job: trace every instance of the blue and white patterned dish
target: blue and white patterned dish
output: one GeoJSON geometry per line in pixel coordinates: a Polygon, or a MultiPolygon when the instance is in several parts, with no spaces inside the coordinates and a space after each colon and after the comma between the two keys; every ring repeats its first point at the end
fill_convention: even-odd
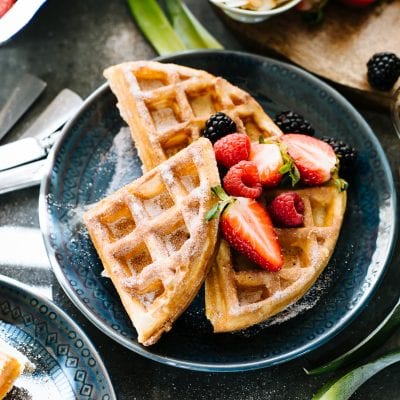
{"type": "Polygon", "coordinates": [[[95,349],[87,337],[65,313],[48,300],[35,293],[33,289],[14,280],[0,275],[0,337],[23,353],[35,366],[33,373],[24,373],[22,377],[17,380],[12,398],[16,398],[36,400],[116,400],[112,385],[105,368],[95,349]]]}
{"type": "Polygon", "coordinates": [[[141,174],[140,162],[126,130],[121,130],[123,123],[115,106],[116,100],[107,85],[103,85],[86,101],[81,110],[64,130],[63,135],[51,157],[48,176],[42,183],[40,199],[40,222],[50,260],[57,278],[70,298],[89,319],[106,334],[133,351],[157,361],[185,368],[213,371],[230,371],[260,368],[284,362],[309,352],[329,340],[353,320],[365,305],[378,285],[390,258],[397,231],[396,199],[391,171],[381,146],[365,121],[343,97],[327,85],[304,71],[284,63],[249,54],[219,51],[187,52],[161,60],[199,68],[224,77],[253,95],[271,115],[280,110],[291,109],[304,115],[316,128],[318,135],[329,135],[342,139],[359,149],[359,159],[350,182],[348,207],[338,243],[329,265],[317,283],[300,302],[272,320],[273,326],[269,323],[239,333],[215,335],[205,317],[202,292],[170,331],[156,345],[147,348],[138,344],[136,334],[110,281],[101,276],[102,267],[82,222],[82,214],[87,206],[141,174]]]}

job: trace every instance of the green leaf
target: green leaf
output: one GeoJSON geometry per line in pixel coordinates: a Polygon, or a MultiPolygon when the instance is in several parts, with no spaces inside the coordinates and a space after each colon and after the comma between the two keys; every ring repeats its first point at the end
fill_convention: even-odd
{"type": "Polygon", "coordinates": [[[132,14],[138,25],[148,40],[154,47],[158,54],[163,55],[186,50],[186,47],[170,24],[167,18],[159,6],[156,0],[127,0],[132,14]]]}
{"type": "Polygon", "coordinates": [[[219,216],[218,212],[219,210],[219,202],[213,206],[206,214],[205,217],[206,221],[210,221],[210,220],[214,219],[219,216]]]}
{"type": "Polygon", "coordinates": [[[383,369],[395,363],[400,361],[400,351],[396,351],[387,354],[379,358],[374,361],[361,366],[352,370],[337,380],[324,385],[312,398],[312,400],[348,400],[354,392],[365,382],[374,375],[383,369]]]}
{"type": "Polygon", "coordinates": [[[372,351],[378,349],[394,332],[400,325],[400,298],[395,306],[388,315],[375,330],[356,346],[342,355],[331,361],[319,367],[308,370],[304,368],[305,372],[310,375],[318,375],[324,373],[331,372],[355,362],[370,355],[372,351]]]}
{"type": "Polygon", "coordinates": [[[334,179],[335,184],[339,192],[339,193],[347,190],[348,188],[348,182],[345,180],[341,178],[338,178],[334,179]]]}
{"type": "Polygon", "coordinates": [[[204,48],[215,48],[222,49],[223,47],[204,27],[196,18],[181,0],[164,0],[166,5],[171,22],[175,31],[182,39],[187,48],[191,49],[204,48]]]}
{"type": "Polygon", "coordinates": [[[209,210],[206,214],[205,219],[208,221],[215,218],[219,217],[223,212],[228,205],[233,203],[236,199],[233,197],[227,195],[223,188],[219,185],[211,188],[212,193],[220,199],[220,201],[209,210]]]}

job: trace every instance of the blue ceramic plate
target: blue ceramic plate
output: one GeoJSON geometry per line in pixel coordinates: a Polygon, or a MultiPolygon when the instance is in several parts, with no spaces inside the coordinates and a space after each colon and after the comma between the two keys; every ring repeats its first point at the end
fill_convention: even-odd
{"type": "Polygon", "coordinates": [[[229,371],[251,369],[269,366],[292,359],[312,350],[329,340],[348,324],[360,311],[377,287],[390,257],[396,233],[396,199],[391,171],[380,144],[364,120],[346,100],[330,87],[302,70],[274,60],[242,53],[215,51],[183,53],[162,60],[203,69],[227,79],[252,94],[272,116],[279,110],[291,109],[303,114],[316,128],[318,135],[328,135],[343,139],[358,149],[359,159],[353,173],[348,194],[349,201],[342,231],[333,257],[322,277],[309,293],[297,304],[267,323],[239,333],[214,335],[205,317],[202,292],[191,306],[178,320],[171,331],[154,346],[146,348],[138,344],[136,333],[129,320],[110,281],[101,276],[102,267],[82,222],[82,214],[86,207],[141,174],[140,162],[115,105],[117,101],[106,84],[100,87],[85,103],[80,111],[64,130],[63,136],[52,155],[48,177],[42,182],[40,204],[40,222],[50,260],[59,281],[72,300],[87,317],[106,334],[133,351],[160,362],[191,369],[215,371],[229,371]]]}
{"type": "Polygon", "coordinates": [[[40,296],[27,286],[7,277],[0,276],[0,337],[27,356],[35,366],[33,373],[25,373],[18,379],[11,398],[16,399],[47,400],[112,400],[116,399],[110,380],[104,366],[95,349],[89,340],[76,324],[62,311],[48,300],[40,296]]]}

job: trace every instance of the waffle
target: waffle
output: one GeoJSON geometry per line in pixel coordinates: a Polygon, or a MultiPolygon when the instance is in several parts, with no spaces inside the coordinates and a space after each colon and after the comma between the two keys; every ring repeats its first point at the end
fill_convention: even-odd
{"type": "Polygon", "coordinates": [[[166,64],[150,61],[139,61],[120,64],[106,69],[104,74],[118,100],[118,107],[123,118],[128,124],[145,171],[149,171],[200,137],[206,121],[214,112],[221,111],[230,116],[236,123],[238,132],[246,132],[255,142],[261,137],[280,136],[282,132],[265,113],[259,104],[247,93],[231,84],[221,77],[216,77],[204,71],[171,64],[166,64]]]}
{"type": "Polygon", "coordinates": [[[18,377],[20,377],[23,372],[28,366],[31,368],[33,367],[26,357],[2,340],[0,338],[0,399],[3,399],[12,388],[14,384],[18,377]]]}
{"type": "MultiPolygon", "coordinates": [[[[277,272],[270,272],[262,269],[233,251],[224,239],[222,240],[216,258],[206,279],[206,315],[213,325],[215,332],[225,332],[243,329],[263,321],[279,312],[302,297],[313,284],[327,265],[335,247],[341,226],[346,206],[346,192],[339,193],[335,185],[295,190],[303,199],[305,208],[304,219],[304,226],[297,228],[275,228],[277,233],[284,257],[284,264],[281,270],[277,272]]],[[[276,195],[281,192],[269,192],[268,196],[276,195]]]]}
{"type": "Polygon", "coordinates": [[[211,195],[211,188],[220,182],[212,145],[208,139],[201,138],[156,168],[96,204],[83,216],[91,238],[103,263],[106,273],[111,279],[119,294],[123,304],[138,333],[138,341],[145,345],[153,345],[162,334],[171,328],[172,324],[191,302],[203,282],[216,246],[218,221],[205,222],[205,214],[218,201],[211,195]]]}

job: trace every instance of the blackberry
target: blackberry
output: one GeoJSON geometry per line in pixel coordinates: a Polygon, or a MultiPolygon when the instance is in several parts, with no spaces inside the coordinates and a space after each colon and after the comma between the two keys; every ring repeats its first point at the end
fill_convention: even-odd
{"type": "Polygon", "coordinates": [[[349,145],[340,140],[330,137],[323,137],[320,139],[327,143],[332,147],[340,162],[340,173],[344,175],[348,175],[351,171],[354,164],[357,158],[357,153],[355,149],[349,145]]]}
{"type": "Polygon", "coordinates": [[[400,59],[393,53],[385,52],[374,54],[367,63],[367,68],[368,70],[367,75],[368,81],[373,88],[384,91],[390,90],[394,85],[400,75],[400,59]]]}
{"type": "Polygon", "coordinates": [[[203,132],[203,136],[209,139],[213,143],[214,143],[225,135],[236,132],[237,129],[236,124],[230,117],[225,114],[221,112],[217,112],[217,113],[213,115],[207,120],[205,128],[203,132]]]}
{"type": "Polygon", "coordinates": [[[301,115],[295,112],[291,111],[285,111],[278,113],[275,117],[274,121],[281,130],[285,133],[298,133],[305,134],[310,136],[314,136],[315,131],[311,124],[301,115]]]}

